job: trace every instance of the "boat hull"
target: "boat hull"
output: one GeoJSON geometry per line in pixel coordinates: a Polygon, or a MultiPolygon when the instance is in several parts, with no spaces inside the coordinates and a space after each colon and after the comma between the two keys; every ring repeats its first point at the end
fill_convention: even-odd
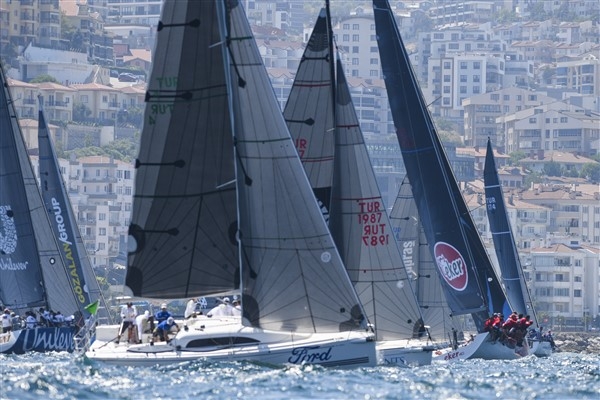
{"type": "Polygon", "coordinates": [[[432,361],[433,346],[421,345],[399,340],[401,341],[381,341],[377,342],[378,365],[392,365],[405,366],[409,367],[430,365],[432,361]]]}
{"type": "Polygon", "coordinates": [[[538,357],[546,357],[550,356],[553,352],[552,346],[550,342],[547,341],[531,340],[528,342],[530,343],[531,353],[538,357]]]}
{"type": "Polygon", "coordinates": [[[60,351],[73,352],[75,349],[75,341],[74,337],[76,333],[76,327],[37,327],[32,329],[21,329],[0,334],[0,353],[6,353],[23,354],[29,352],[41,352],[60,351]]]}
{"type": "Polygon", "coordinates": [[[521,347],[511,348],[498,341],[491,341],[489,337],[489,332],[477,334],[472,341],[455,349],[439,350],[434,353],[433,362],[454,362],[459,360],[472,359],[476,358],[490,360],[510,360],[517,359],[530,354],[530,350],[527,344],[521,347]]]}
{"type": "MultiPolygon", "coordinates": [[[[133,345],[97,339],[85,354],[88,359],[116,365],[137,366],[163,365],[191,361],[249,361],[275,365],[292,364],[296,365],[307,364],[316,364],[328,367],[347,367],[372,366],[376,365],[376,346],[371,334],[364,332],[345,332],[310,334],[270,331],[244,326],[237,320],[208,319],[203,318],[177,333],[172,342],[146,343],[133,345]]],[[[148,340],[144,334],[144,341],[148,340]]]]}

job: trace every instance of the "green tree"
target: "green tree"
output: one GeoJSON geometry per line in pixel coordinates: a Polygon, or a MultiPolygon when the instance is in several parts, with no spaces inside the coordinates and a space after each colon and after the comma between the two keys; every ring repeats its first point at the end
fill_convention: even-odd
{"type": "Polygon", "coordinates": [[[550,19],[551,16],[552,15],[545,11],[543,2],[541,1],[537,1],[539,2],[534,2],[530,3],[528,9],[530,12],[531,19],[535,21],[542,21],[550,19]]]}
{"type": "Polygon", "coordinates": [[[528,156],[527,155],[526,153],[522,151],[516,151],[509,154],[510,158],[509,159],[509,165],[514,166],[518,166],[520,161],[528,156]]]}
{"type": "Polygon", "coordinates": [[[525,188],[529,188],[534,183],[542,183],[543,181],[543,177],[540,173],[534,172],[530,172],[529,174],[525,175],[524,180],[524,186],[525,188]]]}
{"type": "Polygon", "coordinates": [[[544,165],[543,171],[545,175],[550,176],[561,176],[562,174],[561,168],[560,164],[554,161],[550,161],[544,165]]]}
{"type": "Polygon", "coordinates": [[[46,82],[59,83],[57,79],[50,75],[46,74],[41,74],[30,80],[30,83],[41,83],[46,82]]]}
{"type": "Polygon", "coordinates": [[[587,179],[594,183],[596,183],[600,182],[600,164],[598,163],[585,163],[582,168],[580,175],[580,177],[587,179]]]}
{"type": "Polygon", "coordinates": [[[73,121],[77,121],[79,122],[83,121],[87,118],[92,114],[92,111],[84,104],[80,102],[74,102],[73,107],[73,121]]]}

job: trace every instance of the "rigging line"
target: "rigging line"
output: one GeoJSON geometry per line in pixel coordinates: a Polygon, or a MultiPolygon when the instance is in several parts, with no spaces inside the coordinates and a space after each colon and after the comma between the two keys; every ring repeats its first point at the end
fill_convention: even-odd
{"type": "Polygon", "coordinates": [[[245,37],[237,38],[232,39],[232,38],[228,36],[226,40],[227,45],[227,49],[231,59],[231,62],[234,68],[235,72],[238,77],[238,86],[242,88],[245,88],[246,84],[246,82],[242,77],[240,73],[239,69],[231,48],[231,41],[236,40],[240,41],[248,38],[245,37]]]}
{"type": "Polygon", "coordinates": [[[163,95],[151,94],[150,91],[146,91],[145,97],[144,101],[149,103],[150,99],[170,99],[181,98],[185,100],[191,100],[193,96],[192,92],[188,90],[183,93],[179,94],[167,95],[163,95]]]}
{"type": "Polygon", "coordinates": [[[165,24],[161,21],[158,22],[157,31],[161,31],[163,28],[178,27],[183,27],[187,26],[196,28],[200,26],[200,20],[196,18],[188,22],[183,23],[179,23],[165,24]]]}

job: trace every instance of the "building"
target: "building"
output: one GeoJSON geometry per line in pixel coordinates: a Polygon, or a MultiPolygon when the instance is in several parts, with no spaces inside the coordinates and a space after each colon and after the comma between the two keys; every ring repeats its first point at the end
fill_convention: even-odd
{"type": "Polygon", "coordinates": [[[589,95],[600,96],[600,60],[597,51],[596,54],[589,53],[577,60],[567,61],[560,61],[556,63],[556,75],[555,79],[556,85],[568,90],[576,92],[583,95],[589,95]]]}

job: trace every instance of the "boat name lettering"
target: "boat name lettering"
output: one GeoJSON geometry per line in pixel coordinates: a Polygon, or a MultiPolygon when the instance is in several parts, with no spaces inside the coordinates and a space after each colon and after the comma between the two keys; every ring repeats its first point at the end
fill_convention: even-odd
{"type": "Polygon", "coordinates": [[[454,351],[456,352],[452,352],[445,355],[444,360],[448,361],[449,360],[456,358],[464,354],[462,351],[454,351]]]}
{"type": "Polygon", "coordinates": [[[435,258],[438,269],[445,280],[452,288],[458,291],[462,291],[467,287],[468,281],[467,267],[463,257],[456,248],[445,242],[439,242],[435,244],[434,249],[435,258]]]}
{"type": "Polygon", "coordinates": [[[83,289],[81,284],[81,280],[77,271],[75,259],[73,258],[72,244],[68,239],[68,235],[65,229],[64,220],[61,207],[59,201],[54,198],[52,198],[51,202],[54,210],[55,218],[59,234],[59,239],[63,244],[63,252],[68,263],[68,267],[70,271],[72,285],[78,301],[83,304],[87,302],[83,294],[83,289]]]}
{"type": "Polygon", "coordinates": [[[408,366],[407,362],[406,361],[403,357],[397,356],[393,357],[384,357],[384,364],[387,365],[404,365],[408,366]]]}
{"type": "Polygon", "coordinates": [[[0,270],[4,270],[4,271],[8,270],[15,271],[21,270],[25,270],[27,269],[28,261],[20,262],[14,262],[13,263],[12,258],[8,257],[7,259],[0,259],[0,270]]]}
{"type": "Polygon", "coordinates": [[[408,241],[403,242],[402,247],[402,259],[407,273],[410,279],[417,279],[418,275],[413,268],[415,264],[413,254],[415,245],[415,241],[414,240],[408,241]]]}
{"type": "Polygon", "coordinates": [[[171,77],[157,77],[156,80],[158,83],[160,89],[169,88],[176,88],[178,83],[177,76],[173,76],[171,77]]]}
{"type": "Polygon", "coordinates": [[[323,349],[319,346],[312,347],[304,347],[294,348],[292,351],[292,356],[288,358],[288,362],[295,364],[308,363],[313,363],[316,361],[326,361],[332,358],[331,352],[332,348],[328,346],[327,350],[320,350],[323,349]]]}
{"type": "Polygon", "coordinates": [[[386,225],[381,223],[382,215],[382,207],[378,199],[373,201],[356,201],[360,209],[358,214],[359,224],[363,224],[363,233],[362,240],[365,246],[387,245],[389,242],[389,234],[386,233],[386,225]]]}
{"type": "Polygon", "coordinates": [[[487,197],[486,200],[487,206],[487,210],[496,210],[496,201],[495,197],[491,196],[493,197],[487,197]]]}
{"type": "Polygon", "coordinates": [[[51,200],[55,215],[55,219],[59,233],[58,237],[60,241],[67,244],[72,245],[72,243],[68,239],[68,235],[65,229],[64,220],[62,214],[62,210],[59,201],[53,198],[51,200]]]}
{"type": "Polygon", "coordinates": [[[73,349],[73,331],[69,329],[65,329],[55,328],[51,329],[45,328],[40,328],[36,329],[24,329],[25,335],[23,343],[24,352],[36,350],[35,349],[47,351],[57,350],[69,350],[73,349]]]}
{"type": "Polygon", "coordinates": [[[301,159],[303,157],[307,147],[307,140],[304,138],[299,138],[295,139],[295,145],[298,153],[301,159]]]}

